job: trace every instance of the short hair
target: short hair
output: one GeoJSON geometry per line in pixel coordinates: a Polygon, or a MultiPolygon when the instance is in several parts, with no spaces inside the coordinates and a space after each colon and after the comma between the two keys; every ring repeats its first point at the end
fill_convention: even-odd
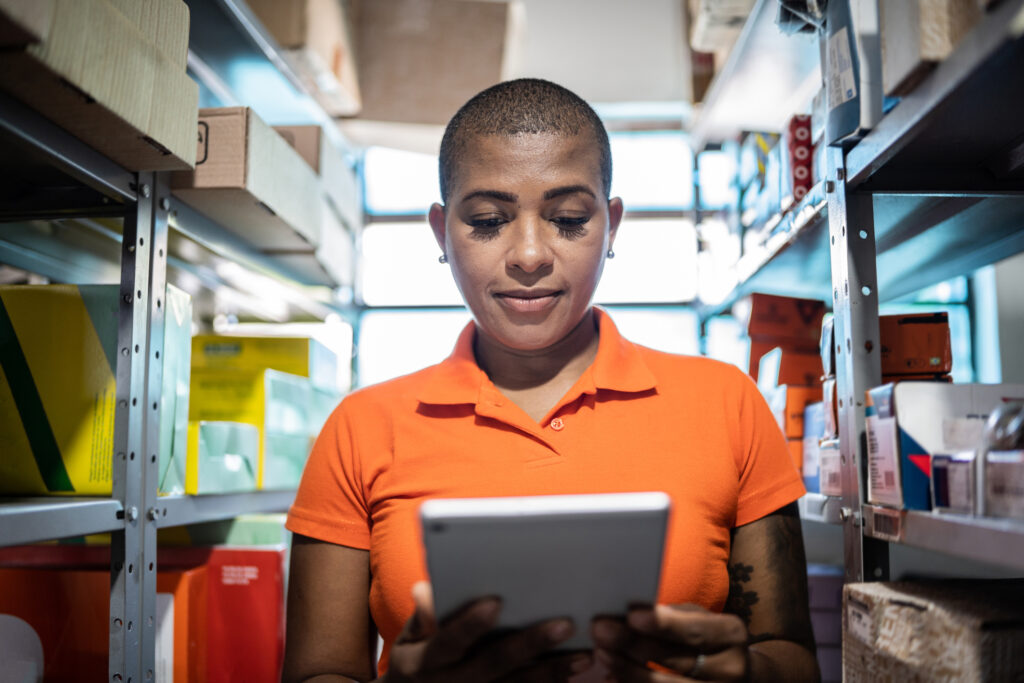
{"type": "Polygon", "coordinates": [[[448,123],[442,139],[439,160],[439,176],[442,201],[447,202],[458,162],[465,152],[472,139],[477,136],[503,136],[510,137],[522,134],[547,133],[568,136],[591,134],[599,149],[599,159],[601,179],[606,197],[610,194],[612,167],[609,139],[603,123],[594,110],[580,97],[564,87],[543,79],[523,78],[503,82],[483,90],[463,105],[448,123]]]}

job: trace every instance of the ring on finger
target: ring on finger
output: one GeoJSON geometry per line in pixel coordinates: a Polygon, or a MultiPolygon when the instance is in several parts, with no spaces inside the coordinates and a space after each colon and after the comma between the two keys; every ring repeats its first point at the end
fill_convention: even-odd
{"type": "Polygon", "coordinates": [[[701,653],[696,657],[692,668],[687,675],[688,678],[697,678],[701,673],[704,667],[706,659],[705,654],[701,653]]]}

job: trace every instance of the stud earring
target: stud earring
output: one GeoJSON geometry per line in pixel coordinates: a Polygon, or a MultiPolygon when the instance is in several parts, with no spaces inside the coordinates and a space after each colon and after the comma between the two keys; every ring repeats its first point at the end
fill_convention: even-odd
{"type": "Polygon", "coordinates": [[[438,262],[441,264],[446,264],[448,263],[448,259],[446,254],[442,253],[438,258],[438,262]]]}
{"type": "Polygon", "coordinates": [[[609,248],[606,253],[606,258],[609,259],[614,259],[615,257],[615,252],[610,248],[609,248]]]}

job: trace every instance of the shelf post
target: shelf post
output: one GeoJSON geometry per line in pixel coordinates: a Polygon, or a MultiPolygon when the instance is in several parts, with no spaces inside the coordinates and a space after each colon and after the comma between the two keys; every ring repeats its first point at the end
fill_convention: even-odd
{"type": "Polygon", "coordinates": [[[889,572],[888,544],[863,535],[862,507],[866,492],[867,445],[865,423],[865,390],[880,384],[881,378],[875,238],[872,195],[850,192],[846,180],[843,151],[838,148],[828,148],[827,153],[826,189],[828,205],[836,361],[838,421],[840,444],[842,498],[840,516],[843,526],[846,581],[886,580],[889,572]]]}
{"type": "Polygon", "coordinates": [[[128,211],[124,221],[122,247],[115,425],[113,451],[113,496],[123,502],[124,529],[111,534],[111,564],[109,678],[113,683],[142,683],[155,681],[156,583],[156,523],[149,513],[156,505],[159,452],[159,427],[166,278],[167,244],[168,188],[165,174],[140,173],[136,181],[137,201],[128,211]]]}

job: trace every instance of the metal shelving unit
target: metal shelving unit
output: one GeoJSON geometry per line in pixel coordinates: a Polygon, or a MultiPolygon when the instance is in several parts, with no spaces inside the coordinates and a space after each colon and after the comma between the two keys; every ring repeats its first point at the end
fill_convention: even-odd
{"type": "MultiPolygon", "coordinates": [[[[259,252],[229,231],[170,196],[167,173],[135,173],[127,171],[6,94],[0,92],[0,145],[6,151],[0,160],[0,262],[62,283],[121,283],[113,460],[113,491],[110,497],[0,498],[0,547],[99,533],[111,533],[110,632],[109,671],[111,681],[153,680],[155,647],[156,529],[223,519],[246,513],[284,511],[290,506],[295,491],[265,491],[227,495],[158,497],[157,473],[163,319],[162,295],[166,282],[189,278],[202,287],[197,309],[204,313],[204,294],[236,286],[217,269],[223,263],[261,277],[287,305],[284,316],[290,320],[321,320],[336,309],[325,289],[304,287],[304,275],[259,252]]],[[[205,39],[259,47],[262,61],[271,63],[294,90],[291,97],[308,109],[299,122],[332,123],[309,98],[285,64],[271,58],[278,50],[243,3],[235,0],[192,2],[194,32],[205,39]],[[231,37],[196,25],[203,13],[218,12],[242,29],[231,37]]],[[[267,319],[257,300],[247,315],[267,319]]],[[[341,139],[332,124],[327,133],[341,139]]]]}
{"type": "Polygon", "coordinates": [[[807,492],[798,502],[801,518],[807,520],[827,524],[837,525],[842,523],[841,501],[838,497],[822,495],[818,493],[807,492]]]}

